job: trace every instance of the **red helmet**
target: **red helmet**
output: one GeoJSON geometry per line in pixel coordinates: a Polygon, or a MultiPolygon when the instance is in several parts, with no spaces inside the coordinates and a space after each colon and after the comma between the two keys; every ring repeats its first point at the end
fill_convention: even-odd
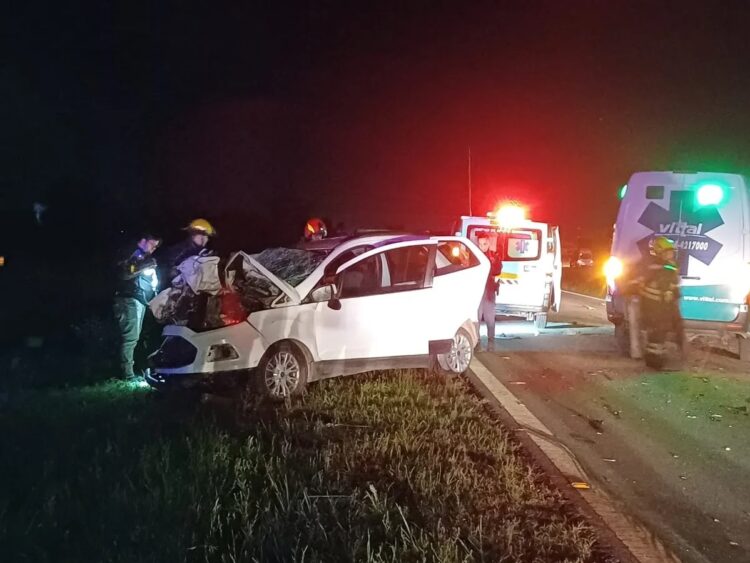
{"type": "Polygon", "coordinates": [[[312,218],[305,224],[304,236],[306,240],[315,240],[325,238],[328,233],[325,223],[320,218],[312,218]]]}

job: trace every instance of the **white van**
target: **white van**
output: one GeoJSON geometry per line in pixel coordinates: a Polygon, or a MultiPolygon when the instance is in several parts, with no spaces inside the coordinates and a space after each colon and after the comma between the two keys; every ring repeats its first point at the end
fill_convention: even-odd
{"type": "Polygon", "coordinates": [[[462,216],[456,235],[466,237],[476,243],[478,234],[487,233],[490,238],[490,249],[502,256],[502,272],[498,277],[499,289],[496,299],[496,314],[501,315],[518,316],[534,321],[537,328],[545,328],[549,311],[559,312],[561,297],[562,260],[559,227],[524,219],[502,226],[494,217],[462,216]]]}
{"type": "Polygon", "coordinates": [[[738,174],[694,172],[636,172],[620,190],[621,202],[614,230],[611,256],[607,264],[607,310],[609,320],[615,324],[618,336],[624,337],[628,331],[624,300],[620,289],[635,264],[649,252],[649,243],[655,236],[664,235],[675,241],[678,250],[677,257],[680,266],[682,299],[680,305],[687,330],[717,332],[722,335],[735,334],[740,337],[740,352],[743,359],[750,359],[747,337],[748,325],[748,293],[750,289],[750,211],[746,180],[738,174]]]}

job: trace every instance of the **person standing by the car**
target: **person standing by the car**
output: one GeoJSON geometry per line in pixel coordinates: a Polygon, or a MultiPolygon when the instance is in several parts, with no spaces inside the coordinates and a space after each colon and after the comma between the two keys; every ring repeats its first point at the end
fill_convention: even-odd
{"type": "Polygon", "coordinates": [[[178,266],[186,259],[206,252],[206,248],[211,238],[217,236],[217,231],[209,221],[199,218],[190,222],[188,226],[183,229],[188,232],[188,237],[182,241],[165,249],[160,256],[161,272],[161,277],[165,278],[169,284],[178,274],[178,266]]]}
{"type": "Polygon", "coordinates": [[[156,270],[156,262],[152,255],[161,242],[159,238],[150,234],[144,234],[139,238],[134,250],[130,249],[117,263],[117,276],[114,303],[114,313],[119,329],[119,357],[120,377],[124,379],[134,378],[134,352],[139,341],[148,302],[155,296],[158,284],[156,270]]]}
{"type": "Polygon", "coordinates": [[[498,287],[496,276],[500,274],[502,269],[502,262],[497,253],[491,251],[490,246],[490,239],[488,233],[480,232],[477,238],[477,243],[479,248],[490,261],[490,270],[482,297],[478,314],[479,328],[483,322],[487,325],[488,350],[494,349],[496,314],[495,306],[498,287]]]}

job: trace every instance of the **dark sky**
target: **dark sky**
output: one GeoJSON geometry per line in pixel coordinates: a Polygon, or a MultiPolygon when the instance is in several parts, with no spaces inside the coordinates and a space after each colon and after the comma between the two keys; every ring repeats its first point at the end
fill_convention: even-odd
{"type": "Polygon", "coordinates": [[[467,147],[473,155],[474,211],[484,213],[497,201],[510,197],[529,203],[535,216],[561,224],[565,232],[604,230],[614,222],[617,189],[635,170],[689,168],[746,172],[750,168],[748,43],[750,13],[743,3],[602,1],[436,2],[402,2],[214,3],[192,8],[186,2],[17,4],[5,21],[5,62],[0,69],[2,94],[2,207],[30,213],[32,201],[41,200],[58,210],[60,225],[73,220],[69,208],[87,217],[93,232],[149,226],[168,235],[193,215],[215,219],[227,246],[253,247],[251,239],[271,240],[275,229],[292,230],[310,213],[355,225],[447,228],[453,218],[467,211],[467,147]]]}

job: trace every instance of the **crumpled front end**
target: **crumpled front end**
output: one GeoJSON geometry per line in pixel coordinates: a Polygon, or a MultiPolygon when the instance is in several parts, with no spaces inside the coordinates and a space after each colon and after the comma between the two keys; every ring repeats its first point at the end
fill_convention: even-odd
{"type": "Polygon", "coordinates": [[[164,339],[159,349],[148,357],[152,372],[148,380],[152,386],[163,387],[178,381],[194,382],[215,374],[253,369],[257,366],[268,347],[260,333],[247,322],[237,324],[205,332],[196,332],[187,327],[171,325],[164,328],[163,334],[164,339]]]}

